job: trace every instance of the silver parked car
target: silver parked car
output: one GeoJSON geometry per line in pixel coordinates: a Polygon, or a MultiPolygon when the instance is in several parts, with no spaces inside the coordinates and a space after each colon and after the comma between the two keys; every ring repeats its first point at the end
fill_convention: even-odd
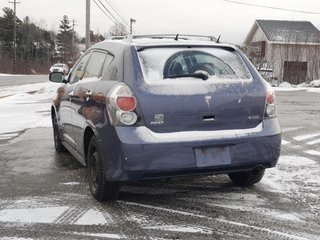
{"type": "Polygon", "coordinates": [[[68,68],[67,64],[59,63],[54,64],[49,70],[51,72],[49,73],[54,72],[62,72],[63,74],[67,74],[69,71],[69,66],[68,68]]]}

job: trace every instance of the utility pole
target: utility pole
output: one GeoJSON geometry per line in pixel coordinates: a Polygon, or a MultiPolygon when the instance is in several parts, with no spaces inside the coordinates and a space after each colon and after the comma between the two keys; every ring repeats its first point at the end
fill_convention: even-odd
{"type": "Polygon", "coordinates": [[[76,22],[78,22],[73,19],[72,22],[72,43],[74,43],[75,33],[74,29],[75,25],[76,22]]]}
{"type": "Polygon", "coordinates": [[[85,37],[86,41],[86,48],[87,50],[90,46],[90,0],[86,0],[86,39],[85,37]]]}
{"type": "Polygon", "coordinates": [[[72,50],[71,48],[72,54],[72,59],[73,61],[75,57],[74,56],[74,43],[75,33],[74,29],[75,25],[75,22],[78,22],[73,19],[72,22],[72,50]]]}
{"type": "Polygon", "coordinates": [[[134,22],[135,24],[136,20],[137,19],[134,19],[130,18],[130,34],[132,34],[133,30],[132,26],[134,22]]]}
{"type": "Polygon", "coordinates": [[[13,0],[13,2],[9,2],[9,3],[13,3],[14,5],[14,26],[13,35],[14,49],[14,53],[13,68],[13,72],[16,73],[16,4],[17,4],[21,3],[16,1],[18,0],[13,0]]]}

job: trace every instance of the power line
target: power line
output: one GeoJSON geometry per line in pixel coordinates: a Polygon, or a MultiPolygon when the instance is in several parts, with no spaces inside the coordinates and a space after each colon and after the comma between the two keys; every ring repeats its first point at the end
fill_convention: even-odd
{"type": "Polygon", "coordinates": [[[320,13],[320,12],[316,12],[308,11],[299,10],[284,8],[270,6],[254,4],[241,2],[237,1],[229,0],[219,0],[221,1],[242,5],[251,6],[255,7],[266,8],[276,10],[286,11],[291,12],[303,13],[308,14],[312,14],[319,15],[320,13]]]}
{"type": "Polygon", "coordinates": [[[106,7],[101,1],[102,0],[98,0],[99,2],[106,11],[108,12],[109,16],[111,16],[117,23],[118,21],[119,20],[115,17],[114,16],[106,7]]]}
{"type": "Polygon", "coordinates": [[[121,22],[110,12],[112,11],[109,11],[107,7],[100,1],[102,0],[98,0],[102,6],[109,14],[109,16],[110,14],[112,18],[116,21],[115,24],[117,25],[121,22]]]}
{"type": "MultiPolygon", "coordinates": [[[[117,10],[117,6],[114,2],[113,0],[109,0],[109,1],[115,10],[121,15],[119,11],[117,10]]],[[[128,17],[124,15],[124,18],[127,19],[128,19],[128,17]]]]}
{"type": "MultiPolygon", "coordinates": [[[[97,0],[94,0],[94,2],[107,17],[116,25],[120,24],[119,23],[119,22],[110,12],[100,0],[98,0],[101,4],[103,7],[103,8],[95,1],[97,0]],[[109,14],[107,13],[108,11],[109,13],[109,14]]],[[[126,25],[125,27],[127,28],[126,25]]]]}
{"type": "Polygon", "coordinates": [[[129,25],[125,19],[124,19],[116,8],[116,7],[111,4],[110,3],[108,0],[105,0],[107,3],[119,17],[129,28],[129,25]]]}
{"type": "Polygon", "coordinates": [[[97,0],[94,0],[94,2],[100,9],[112,22],[116,24],[116,22],[106,13],[96,1],[97,0]]]}

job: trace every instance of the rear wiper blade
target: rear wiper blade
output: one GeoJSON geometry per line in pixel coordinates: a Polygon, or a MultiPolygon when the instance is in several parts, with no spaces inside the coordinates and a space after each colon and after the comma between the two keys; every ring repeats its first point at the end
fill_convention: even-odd
{"type": "Polygon", "coordinates": [[[209,74],[202,72],[195,72],[197,73],[188,74],[174,75],[168,76],[165,78],[179,78],[188,77],[199,78],[203,80],[207,80],[209,78],[209,74]]]}

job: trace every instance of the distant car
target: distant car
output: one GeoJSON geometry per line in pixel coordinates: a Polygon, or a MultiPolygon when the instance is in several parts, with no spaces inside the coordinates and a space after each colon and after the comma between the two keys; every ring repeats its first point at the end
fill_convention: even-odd
{"type": "Polygon", "coordinates": [[[55,63],[52,67],[51,65],[50,72],[50,73],[53,72],[60,72],[66,74],[69,72],[69,68],[66,64],[58,63],[56,65],[55,63]]]}
{"type": "Polygon", "coordinates": [[[49,77],[52,82],[65,82],[59,89],[51,108],[55,148],[59,152],[67,150],[84,165],[87,166],[89,187],[92,194],[98,201],[112,200],[116,198],[123,183],[135,181],[183,176],[217,174],[227,174],[236,185],[249,186],[259,182],[263,176],[266,168],[275,167],[279,157],[281,144],[281,131],[276,113],[274,92],[266,82],[262,80],[254,67],[236,46],[207,41],[195,40],[186,36],[181,38],[156,35],[130,38],[122,40],[109,40],[95,44],[80,58],[66,78],[61,73],[53,72],[49,77]]]}
{"type": "Polygon", "coordinates": [[[272,69],[270,68],[259,68],[258,71],[263,78],[269,83],[270,83],[271,86],[276,87],[279,85],[278,81],[278,77],[274,74],[272,69]]]}

